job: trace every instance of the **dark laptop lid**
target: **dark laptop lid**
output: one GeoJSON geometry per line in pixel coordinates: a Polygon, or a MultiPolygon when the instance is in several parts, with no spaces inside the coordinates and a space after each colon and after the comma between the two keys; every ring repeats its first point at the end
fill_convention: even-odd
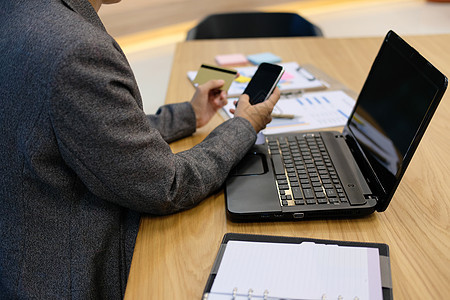
{"type": "Polygon", "coordinates": [[[352,145],[356,145],[362,153],[365,171],[369,170],[377,184],[379,201],[377,211],[385,211],[404,173],[447,86],[447,78],[435,68],[423,57],[396,34],[391,30],[385,38],[358,98],[354,109],[344,130],[344,135],[350,140],[352,145]]]}

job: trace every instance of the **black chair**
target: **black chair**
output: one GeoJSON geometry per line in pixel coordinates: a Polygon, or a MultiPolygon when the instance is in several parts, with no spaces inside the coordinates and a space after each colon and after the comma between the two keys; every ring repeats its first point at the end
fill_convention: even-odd
{"type": "Polygon", "coordinates": [[[185,40],[210,39],[243,38],[274,37],[314,36],[323,36],[321,29],[299,15],[294,13],[276,13],[254,12],[241,12],[235,13],[214,14],[209,16],[204,19],[195,27],[190,29],[185,40]]]}

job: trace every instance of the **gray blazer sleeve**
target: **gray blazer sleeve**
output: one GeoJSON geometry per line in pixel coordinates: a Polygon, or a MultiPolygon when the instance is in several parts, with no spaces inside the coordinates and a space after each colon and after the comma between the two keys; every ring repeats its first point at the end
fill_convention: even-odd
{"type": "Polygon", "coordinates": [[[157,129],[166,142],[171,142],[192,134],[196,131],[196,120],[194,111],[190,103],[184,102],[186,103],[180,103],[161,106],[154,115],[147,115],[147,118],[153,128],[157,129]]]}
{"type": "Polygon", "coordinates": [[[147,117],[143,111],[139,93],[132,72],[125,58],[116,44],[97,43],[93,45],[80,44],[72,46],[56,64],[54,78],[50,88],[49,107],[51,121],[61,154],[66,163],[89,189],[99,197],[131,209],[152,214],[167,214],[182,210],[193,206],[221,186],[233,165],[241,159],[255,141],[257,135],[250,123],[246,119],[236,118],[226,121],[212,132],[203,142],[191,149],[177,154],[173,154],[167,142],[195,132],[195,116],[189,103],[166,106],[161,109],[156,116],[147,117]]]}

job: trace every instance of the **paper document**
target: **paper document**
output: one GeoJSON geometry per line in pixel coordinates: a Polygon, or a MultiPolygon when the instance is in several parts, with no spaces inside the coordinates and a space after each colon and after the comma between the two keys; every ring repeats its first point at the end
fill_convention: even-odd
{"type": "MultiPolygon", "coordinates": [[[[356,101],[341,90],[336,91],[325,91],[305,93],[298,96],[293,95],[283,96],[278,102],[273,111],[274,114],[287,114],[294,115],[294,119],[275,118],[268,124],[266,128],[262,131],[264,135],[276,134],[285,132],[304,131],[322,128],[336,127],[345,125],[356,101]]],[[[229,117],[233,117],[229,110],[234,107],[233,101],[237,99],[230,99],[227,105],[223,108],[229,117]]]]}
{"type": "Polygon", "coordinates": [[[247,298],[251,292],[251,299],[274,299],[303,299],[382,300],[382,295],[380,264],[378,248],[372,248],[317,244],[310,242],[304,242],[300,244],[229,241],[212,287],[208,299],[227,299],[223,295],[233,295],[247,298]]]}

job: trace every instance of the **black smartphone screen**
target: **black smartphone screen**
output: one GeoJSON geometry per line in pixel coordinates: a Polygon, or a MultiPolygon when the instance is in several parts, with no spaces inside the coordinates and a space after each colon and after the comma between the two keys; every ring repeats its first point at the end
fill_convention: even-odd
{"type": "Polygon", "coordinates": [[[248,95],[252,105],[266,100],[273,90],[281,77],[283,72],[283,68],[277,65],[266,63],[261,63],[248,85],[243,93],[248,95]]]}

